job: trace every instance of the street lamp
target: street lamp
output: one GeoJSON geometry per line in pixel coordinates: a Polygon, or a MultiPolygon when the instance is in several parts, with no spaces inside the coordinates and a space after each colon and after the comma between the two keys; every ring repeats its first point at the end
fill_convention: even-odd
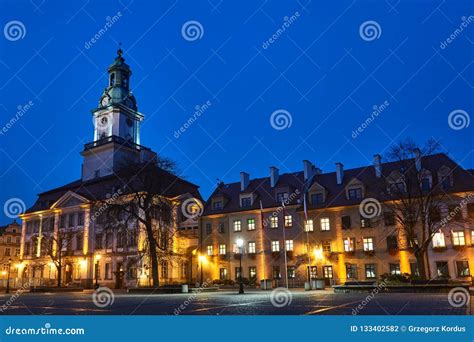
{"type": "Polygon", "coordinates": [[[236,243],[239,248],[239,252],[240,256],[239,261],[239,294],[244,294],[244,291],[242,277],[242,261],[243,247],[243,243],[244,243],[243,239],[240,238],[236,240],[236,243]]]}
{"type": "Polygon", "coordinates": [[[5,293],[10,293],[10,282],[9,284],[10,279],[10,275],[12,259],[10,257],[8,261],[8,265],[7,280],[6,289],[5,293]]]}
{"type": "Polygon", "coordinates": [[[98,280],[99,276],[99,261],[101,257],[100,253],[95,256],[96,261],[95,264],[95,288],[97,289],[99,286],[98,280]]]}

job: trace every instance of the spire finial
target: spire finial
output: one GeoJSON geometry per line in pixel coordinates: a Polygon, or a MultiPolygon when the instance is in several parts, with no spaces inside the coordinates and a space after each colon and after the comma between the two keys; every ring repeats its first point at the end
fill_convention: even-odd
{"type": "Polygon", "coordinates": [[[119,49],[117,51],[118,56],[121,57],[123,53],[123,51],[121,47],[122,43],[121,45],[121,42],[119,42],[119,49]]]}

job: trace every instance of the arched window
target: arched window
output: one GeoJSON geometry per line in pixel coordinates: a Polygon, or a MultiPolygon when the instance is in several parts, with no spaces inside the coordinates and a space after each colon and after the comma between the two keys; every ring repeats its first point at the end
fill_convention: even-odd
{"type": "Polygon", "coordinates": [[[110,74],[110,86],[114,86],[115,84],[115,73],[111,73],[113,74],[110,74]]]}

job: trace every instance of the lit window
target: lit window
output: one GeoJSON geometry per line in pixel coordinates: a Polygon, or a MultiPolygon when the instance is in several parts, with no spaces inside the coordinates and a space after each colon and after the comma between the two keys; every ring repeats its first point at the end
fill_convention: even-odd
{"type": "Polygon", "coordinates": [[[236,220],[233,222],[234,232],[240,232],[241,230],[241,220],[236,220]]]}
{"type": "Polygon", "coordinates": [[[331,252],[331,242],[329,241],[323,241],[322,244],[322,251],[325,252],[331,252]]]}
{"type": "Polygon", "coordinates": [[[208,245],[207,248],[207,252],[208,256],[212,256],[213,254],[213,247],[212,245],[208,245]]]}
{"type": "Polygon", "coordinates": [[[285,243],[286,251],[293,251],[294,243],[293,245],[293,240],[286,240],[285,243]]]}
{"type": "Polygon", "coordinates": [[[324,278],[328,278],[329,279],[333,278],[333,271],[332,266],[323,266],[323,274],[324,278]]]}
{"type": "Polygon", "coordinates": [[[256,278],[257,274],[257,270],[255,266],[250,266],[249,269],[249,278],[252,279],[256,278]]]}
{"type": "Polygon", "coordinates": [[[271,217],[270,220],[270,227],[273,228],[278,228],[278,217],[271,217]]]}
{"type": "Polygon", "coordinates": [[[219,254],[221,255],[225,255],[226,253],[226,245],[224,244],[220,244],[219,247],[219,254]]]}
{"type": "Polygon", "coordinates": [[[366,264],[365,267],[366,278],[371,279],[376,277],[376,265],[374,264],[366,264]]]}
{"type": "Polygon", "coordinates": [[[294,266],[288,266],[287,269],[287,275],[289,279],[294,279],[296,276],[296,271],[294,266]]]}
{"type": "Polygon", "coordinates": [[[291,215],[285,215],[285,227],[292,227],[293,224],[292,217],[291,215]]]}
{"type": "Polygon", "coordinates": [[[361,228],[367,228],[371,227],[371,222],[369,218],[366,218],[361,216],[360,218],[360,222],[361,228]]]}
{"type": "Polygon", "coordinates": [[[280,250],[280,244],[279,240],[272,240],[271,243],[271,248],[272,252],[279,252],[280,250]]]}
{"type": "Polygon", "coordinates": [[[445,240],[444,235],[442,232],[438,232],[434,234],[432,240],[433,248],[441,248],[446,246],[445,244],[445,240]]]}
{"type": "Polygon", "coordinates": [[[225,268],[220,268],[219,272],[220,276],[220,280],[224,280],[227,279],[227,269],[225,268]]]}
{"type": "Polygon", "coordinates": [[[357,279],[357,265],[355,264],[346,264],[346,278],[353,279],[357,279]]]}
{"type": "Polygon", "coordinates": [[[255,254],[256,252],[256,243],[254,242],[248,242],[248,253],[251,254],[255,254]]]}
{"type": "Polygon", "coordinates": [[[248,219],[247,222],[247,229],[250,230],[255,230],[255,219],[251,218],[252,219],[248,219]]]}
{"type": "Polygon", "coordinates": [[[389,266],[390,274],[397,275],[401,274],[400,268],[400,264],[398,263],[390,263],[389,266]]]}
{"type": "Polygon", "coordinates": [[[311,219],[309,220],[307,220],[305,224],[305,230],[306,232],[310,232],[314,231],[313,220],[311,219]]]}
{"type": "Polygon", "coordinates": [[[347,238],[345,239],[344,240],[344,251],[347,252],[354,252],[355,248],[355,238],[347,238]]]}
{"type": "Polygon", "coordinates": [[[374,249],[374,247],[373,238],[369,237],[370,238],[363,238],[364,251],[373,251],[374,249]]]}
{"type": "Polygon", "coordinates": [[[456,268],[458,277],[466,277],[470,276],[470,273],[469,264],[467,260],[465,261],[456,261],[456,268]]]}
{"type": "Polygon", "coordinates": [[[462,231],[456,231],[452,233],[453,235],[453,245],[456,246],[464,246],[465,244],[465,239],[464,232],[462,231]]]}
{"type": "Polygon", "coordinates": [[[330,229],[330,223],[329,218],[321,218],[320,222],[321,226],[321,231],[329,231],[330,229]]]}

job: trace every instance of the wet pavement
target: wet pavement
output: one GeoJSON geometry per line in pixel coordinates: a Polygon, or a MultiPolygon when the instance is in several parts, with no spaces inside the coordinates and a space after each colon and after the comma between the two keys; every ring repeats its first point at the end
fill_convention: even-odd
{"type": "Polygon", "coordinates": [[[282,290],[278,292],[251,290],[240,296],[234,291],[224,291],[193,294],[130,294],[120,291],[112,293],[107,292],[94,296],[92,289],[83,292],[69,293],[24,293],[14,298],[15,292],[8,294],[0,294],[1,314],[16,315],[101,315],[105,314],[118,315],[305,315],[457,315],[471,314],[469,307],[454,307],[449,303],[447,294],[392,293],[388,294],[379,293],[369,299],[369,293],[335,293],[331,290],[305,292],[301,290],[282,290]]]}

